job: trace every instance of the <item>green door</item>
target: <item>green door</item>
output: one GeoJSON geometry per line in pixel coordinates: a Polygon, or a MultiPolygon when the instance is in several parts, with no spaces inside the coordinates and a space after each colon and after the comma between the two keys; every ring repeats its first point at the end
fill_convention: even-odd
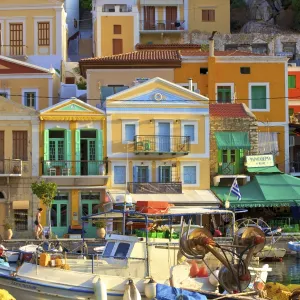
{"type": "Polygon", "coordinates": [[[69,214],[68,216],[69,208],[69,202],[68,200],[64,200],[65,196],[60,196],[55,198],[61,198],[58,200],[54,200],[52,205],[51,212],[51,218],[52,232],[59,237],[65,236],[63,235],[68,233],[69,221],[69,214]]]}
{"type": "Polygon", "coordinates": [[[244,155],[243,150],[237,150],[227,149],[225,150],[219,150],[218,153],[218,173],[221,174],[226,175],[230,175],[239,174],[243,169],[243,161],[244,155]]]}
{"type": "Polygon", "coordinates": [[[98,175],[99,167],[99,165],[97,169],[97,165],[100,163],[96,161],[96,140],[94,139],[89,139],[87,140],[88,156],[88,175],[98,175]]]}
{"type": "MultiPolygon", "coordinates": [[[[100,212],[100,196],[99,192],[94,194],[82,194],[81,197],[81,216],[85,216],[93,214],[96,214],[100,212]]],[[[85,232],[85,237],[91,238],[95,238],[96,236],[96,231],[97,229],[91,221],[85,222],[84,229],[86,233],[85,232]]]]}

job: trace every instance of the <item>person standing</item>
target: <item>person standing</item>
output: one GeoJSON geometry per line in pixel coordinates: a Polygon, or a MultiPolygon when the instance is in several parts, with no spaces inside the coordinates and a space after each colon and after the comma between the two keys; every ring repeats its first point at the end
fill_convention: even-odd
{"type": "Polygon", "coordinates": [[[35,225],[35,233],[36,239],[39,239],[39,237],[43,231],[43,228],[41,224],[41,214],[43,210],[43,208],[38,208],[38,210],[36,214],[36,218],[34,223],[35,225]]]}

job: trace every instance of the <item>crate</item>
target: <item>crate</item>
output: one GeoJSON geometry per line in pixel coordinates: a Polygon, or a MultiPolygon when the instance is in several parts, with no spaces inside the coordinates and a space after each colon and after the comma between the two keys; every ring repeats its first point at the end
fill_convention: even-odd
{"type": "Polygon", "coordinates": [[[136,211],[143,213],[152,214],[157,214],[166,213],[168,212],[169,204],[168,202],[152,201],[137,201],[136,206],[136,211]]]}

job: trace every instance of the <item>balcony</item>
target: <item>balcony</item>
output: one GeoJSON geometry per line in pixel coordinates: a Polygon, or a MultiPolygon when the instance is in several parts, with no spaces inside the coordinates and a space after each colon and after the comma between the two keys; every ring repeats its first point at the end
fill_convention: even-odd
{"type": "Polygon", "coordinates": [[[172,136],[154,135],[156,136],[148,135],[143,136],[138,134],[134,139],[134,151],[136,155],[142,153],[146,155],[149,154],[157,154],[161,155],[165,154],[178,155],[187,155],[190,151],[190,137],[186,136],[172,136]]]}
{"type": "Polygon", "coordinates": [[[14,58],[21,58],[25,59],[27,58],[26,53],[27,46],[25,45],[0,45],[0,55],[7,56],[14,58]]]}
{"type": "Polygon", "coordinates": [[[77,161],[66,161],[62,160],[60,161],[42,161],[42,177],[46,178],[50,181],[54,182],[60,185],[106,185],[108,178],[107,172],[108,168],[108,161],[89,161],[85,160],[77,161]]]}
{"type": "Polygon", "coordinates": [[[109,4],[107,4],[102,7],[102,12],[109,13],[109,12],[113,12],[124,13],[131,12],[133,11],[132,6],[128,5],[109,4]]]}
{"type": "Polygon", "coordinates": [[[22,160],[16,159],[2,159],[4,160],[0,160],[0,177],[18,177],[22,176],[22,160]]]}
{"type": "Polygon", "coordinates": [[[162,33],[160,32],[176,33],[180,33],[185,30],[184,27],[184,22],[183,20],[179,20],[173,21],[175,20],[159,20],[153,21],[155,20],[151,21],[140,21],[140,31],[144,33],[151,33],[155,32],[162,33]]]}
{"type": "Polygon", "coordinates": [[[133,194],[181,194],[182,192],[182,182],[174,182],[166,183],[154,182],[142,183],[134,182],[130,182],[127,187],[128,191],[133,194]]]}

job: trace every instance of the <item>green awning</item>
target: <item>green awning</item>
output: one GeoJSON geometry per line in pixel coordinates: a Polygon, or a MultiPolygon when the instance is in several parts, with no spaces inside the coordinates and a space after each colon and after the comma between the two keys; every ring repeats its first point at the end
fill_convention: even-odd
{"type": "Polygon", "coordinates": [[[276,166],[272,166],[270,167],[249,167],[247,168],[248,172],[253,173],[282,173],[276,166]]]}
{"type": "Polygon", "coordinates": [[[218,149],[220,150],[224,150],[228,149],[233,150],[245,149],[249,150],[251,147],[248,132],[215,132],[215,135],[218,149]]]}
{"type": "MultiPolygon", "coordinates": [[[[256,175],[252,181],[245,185],[239,187],[242,198],[239,202],[236,196],[231,194],[229,198],[231,208],[232,207],[264,207],[297,206],[300,201],[300,179],[283,173],[279,173],[275,174],[268,174],[256,175]]],[[[230,188],[231,187],[211,187],[211,189],[217,196],[223,203],[227,198],[230,188]]]]}

